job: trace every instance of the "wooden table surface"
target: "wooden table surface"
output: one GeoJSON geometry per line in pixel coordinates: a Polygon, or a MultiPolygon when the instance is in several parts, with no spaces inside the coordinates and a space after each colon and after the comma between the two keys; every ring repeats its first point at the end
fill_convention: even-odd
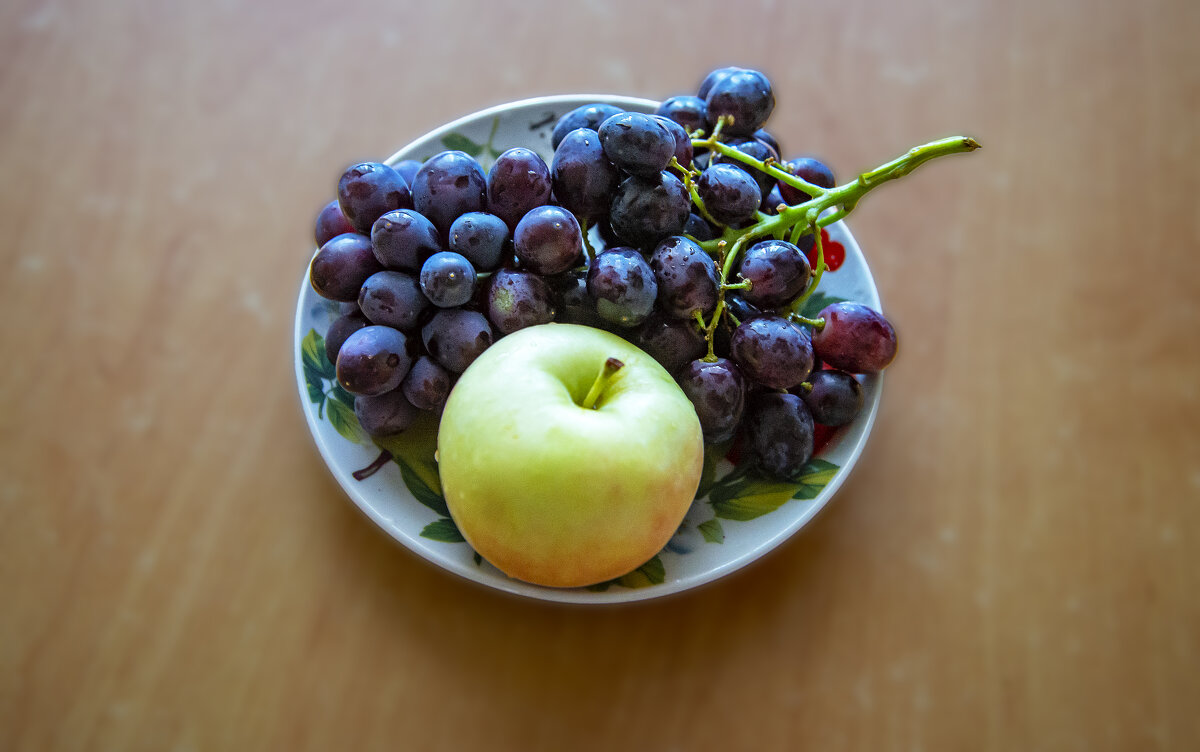
{"type": "Polygon", "coordinates": [[[293,3],[10,0],[0,8],[0,288],[9,365],[0,376],[0,745],[3,750],[481,749],[1154,750],[1200,750],[1200,36],[1200,6],[1191,0],[844,3],[725,2],[655,3],[293,3]],[[865,458],[825,515],[766,559],[696,592],[624,607],[574,608],[507,597],[440,572],[379,533],[345,498],[313,448],[293,385],[291,332],[296,291],[311,250],[311,220],[346,163],[383,156],[434,126],[488,105],[541,94],[598,90],[657,98],[690,91],[708,69],[733,62],[771,74],[779,104],[771,126],[790,151],[823,154],[843,176],[885,161],[914,144],[957,132],[976,136],[985,149],[929,166],[864,201],[851,220],[903,342],[865,458]]]}

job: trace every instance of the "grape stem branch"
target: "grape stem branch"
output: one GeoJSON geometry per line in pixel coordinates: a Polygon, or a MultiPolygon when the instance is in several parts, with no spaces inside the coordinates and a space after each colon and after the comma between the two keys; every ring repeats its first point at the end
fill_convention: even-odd
{"type": "MultiPolygon", "coordinates": [[[[823,189],[725,144],[710,137],[700,139],[693,139],[693,148],[707,148],[739,161],[768,174],[812,196],[810,200],[794,206],[787,206],[774,216],[767,216],[749,227],[734,231],[739,238],[752,239],[788,230],[800,223],[825,227],[845,217],[857,204],[863,195],[881,184],[905,176],[922,164],[936,158],[953,154],[971,152],[981,147],[970,137],[951,137],[928,143],[914,148],[904,155],[858,176],[854,181],[829,189],[823,189]]],[[[700,245],[710,252],[716,249],[716,241],[706,241],[700,245]]]]}
{"type": "Polygon", "coordinates": [[[814,226],[810,226],[815,235],[814,244],[817,258],[811,281],[804,292],[794,301],[790,305],[788,309],[789,314],[793,319],[808,323],[820,331],[824,326],[824,321],[819,319],[814,321],[803,317],[799,314],[804,304],[815,291],[819,285],[824,272],[827,268],[824,257],[823,238],[821,231],[814,226]]]}
{"type": "Polygon", "coordinates": [[[981,149],[980,144],[970,137],[958,136],[946,138],[915,147],[905,154],[860,175],[850,182],[828,189],[812,184],[778,167],[771,158],[760,160],[721,141],[720,136],[726,120],[722,117],[710,135],[705,136],[699,131],[692,140],[693,149],[706,149],[765,173],[809,196],[809,200],[797,205],[780,205],[776,215],[757,214],[757,222],[745,228],[735,229],[714,222],[695,189],[691,172],[674,163],[680,171],[698,211],[708,222],[723,228],[723,237],[698,243],[702,248],[716,257],[720,272],[718,299],[711,319],[705,324],[702,316],[698,317],[708,342],[708,361],[714,360],[713,334],[725,310],[724,299],[726,289],[738,289],[736,284],[728,283],[740,253],[750,241],[764,237],[785,237],[790,230],[793,244],[808,232],[814,233],[818,259],[812,281],[802,296],[787,307],[786,313],[791,319],[819,329],[825,324],[822,320],[803,317],[799,311],[818,286],[826,269],[820,229],[841,220],[851,212],[865,194],[882,184],[905,176],[924,163],[940,157],[981,149]]]}
{"type": "Polygon", "coordinates": [[[580,225],[584,249],[589,263],[594,262],[597,254],[589,238],[591,228],[588,221],[585,219],[576,218],[580,225]]]}

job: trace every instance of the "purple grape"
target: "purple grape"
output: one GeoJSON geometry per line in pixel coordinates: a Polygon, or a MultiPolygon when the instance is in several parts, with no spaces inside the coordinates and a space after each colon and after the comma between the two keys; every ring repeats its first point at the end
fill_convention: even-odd
{"type": "Polygon", "coordinates": [[[698,88],[697,97],[704,101],[714,85],[734,73],[746,70],[735,66],[721,68],[714,70],[707,75],[698,88]]]}
{"type": "Polygon", "coordinates": [[[354,228],[345,217],[340,208],[339,202],[335,200],[328,203],[319,213],[316,221],[314,234],[316,245],[320,247],[337,235],[354,232],[354,228]]]}
{"type": "Polygon", "coordinates": [[[854,303],[836,303],[824,308],[818,316],[825,321],[824,327],[813,335],[813,349],[817,356],[830,367],[854,373],[879,373],[894,359],[897,349],[897,337],[894,328],[881,314],[865,306],[854,303]]]}
{"type": "Polygon", "coordinates": [[[331,364],[336,363],[338,353],[346,339],[353,333],[371,323],[356,306],[354,312],[343,314],[333,321],[326,333],[324,340],[326,357],[331,364]]]}
{"type": "Polygon", "coordinates": [[[580,128],[567,133],[559,144],[551,163],[551,176],[555,200],[564,208],[582,218],[589,220],[607,214],[620,178],[620,172],[606,156],[595,130],[580,128]]]}
{"type": "Polygon", "coordinates": [[[549,203],[551,192],[550,169],[539,155],[527,148],[511,148],[499,155],[487,175],[488,211],[504,220],[509,228],[514,228],[524,215],[532,209],[549,203]]]}
{"type": "Polygon", "coordinates": [[[777,158],[783,154],[778,140],[770,133],[764,129],[760,129],[751,134],[753,138],[764,143],[772,149],[777,158]]]}
{"type": "Polygon", "coordinates": [[[487,320],[481,312],[459,309],[440,309],[422,329],[422,340],[427,352],[443,367],[454,373],[461,373],[493,343],[493,332],[487,320]]]}
{"type": "Polygon", "coordinates": [[[613,226],[606,215],[596,219],[593,225],[601,240],[601,248],[614,247],[627,244],[619,238],[611,227],[613,226]]]}
{"type": "MultiPolygon", "coordinates": [[[[752,177],[759,186],[761,194],[760,201],[764,200],[777,185],[777,179],[766,173],[731,157],[720,154],[714,154],[711,164],[730,164],[742,170],[752,177]]],[[[779,154],[766,143],[756,139],[740,139],[729,143],[732,147],[749,156],[764,162],[770,160],[779,161],[779,154]]]]}
{"type": "Polygon", "coordinates": [[[564,207],[577,216],[581,222],[603,218],[609,211],[613,195],[618,184],[624,175],[604,154],[596,132],[588,129],[577,129],[565,136],[551,162],[551,176],[553,191],[551,203],[564,207]]]}
{"type": "Polygon", "coordinates": [[[362,285],[358,304],[366,318],[375,324],[388,326],[404,331],[411,331],[417,328],[422,315],[430,307],[430,302],[422,292],[416,279],[410,274],[385,269],[371,276],[362,285]]]}
{"type": "Polygon", "coordinates": [[[733,362],[724,358],[717,358],[713,363],[700,359],[692,361],[682,368],[676,377],[681,389],[693,404],[700,421],[705,443],[720,443],[733,438],[742,418],[746,392],[745,381],[740,371],[733,362]]]}
{"type": "Polygon", "coordinates": [[[801,252],[807,256],[815,248],[815,235],[811,232],[806,230],[799,238],[796,243],[801,252]]]}
{"type": "Polygon", "coordinates": [[[717,234],[713,227],[704,219],[698,214],[691,212],[689,216],[684,228],[683,233],[697,241],[702,242],[716,238],[717,234]]]}
{"type": "MultiPolygon", "coordinates": [[[[713,353],[717,356],[727,358],[731,358],[730,348],[730,344],[733,332],[736,326],[728,315],[722,315],[713,331],[713,353]]],[[[728,314],[728,309],[724,313],[728,314]]]]}
{"type": "Polygon", "coordinates": [[[662,116],[655,116],[671,135],[674,140],[674,147],[673,156],[682,167],[687,168],[691,166],[693,159],[693,148],[690,137],[683,127],[674,121],[662,116]]]}
{"type": "Polygon", "coordinates": [[[798,481],[806,464],[812,457],[814,445],[814,428],[813,419],[803,401],[793,394],[774,392],[763,392],[749,399],[743,426],[743,449],[749,461],[762,473],[781,480],[798,481]]]}
{"type": "MultiPolygon", "coordinates": [[[[781,165],[781,169],[794,175],[809,183],[823,188],[830,189],[836,187],[836,180],[830,168],[818,160],[808,157],[804,157],[791,160],[781,165]]],[[[777,184],[784,202],[790,205],[798,205],[812,199],[808,194],[781,181],[777,184]]]]}
{"type": "Polygon", "coordinates": [[[668,118],[677,123],[689,134],[708,128],[707,119],[707,106],[703,99],[693,96],[675,96],[662,101],[655,114],[668,118]]]}
{"type": "Polygon", "coordinates": [[[485,211],[487,202],[487,180],[482,168],[474,158],[462,151],[444,151],[427,160],[416,174],[412,189],[414,208],[429,219],[439,231],[439,238],[446,237],[454,220],[465,213],[485,211]]]}
{"type": "Polygon", "coordinates": [[[797,392],[810,411],[815,422],[826,426],[840,426],[848,423],[856,417],[863,405],[863,394],[861,385],[854,376],[844,371],[827,369],[815,371],[807,378],[812,390],[802,390],[797,392]]]}
{"type": "Polygon", "coordinates": [[[452,379],[449,372],[427,355],[422,355],[415,362],[400,387],[410,403],[417,409],[436,412],[442,409],[451,389],[452,379]]]}
{"type": "Polygon", "coordinates": [[[476,273],[470,262],[460,254],[452,252],[439,252],[429,257],[422,266],[419,279],[420,288],[430,302],[441,308],[453,308],[467,303],[473,297],[476,281],[476,273]]]}
{"type": "Polygon", "coordinates": [[[756,243],[744,252],[739,263],[739,274],[751,282],[751,287],[741,293],[745,300],[761,308],[777,308],[797,298],[808,286],[811,275],[811,268],[805,255],[794,245],[786,241],[770,239],[756,243]]]}
{"type": "Polygon", "coordinates": [[[501,334],[509,334],[525,327],[552,322],[555,316],[555,307],[551,291],[543,278],[530,272],[518,270],[501,269],[494,273],[489,283],[486,307],[488,320],[501,334]]]}
{"type": "Polygon", "coordinates": [[[341,346],[336,362],[336,376],[341,386],[353,394],[363,396],[379,395],[397,388],[413,364],[406,335],[388,326],[370,325],[351,333],[341,346]]]}
{"type": "Polygon", "coordinates": [[[601,124],[610,117],[622,113],[622,109],[613,105],[597,103],[581,106],[563,115],[556,124],[552,134],[552,145],[556,150],[569,132],[580,128],[584,128],[594,131],[598,130],[601,124]]]}
{"type": "Polygon", "coordinates": [[[507,224],[497,216],[481,212],[472,212],[460,216],[451,226],[448,241],[449,249],[465,256],[478,271],[491,271],[499,267],[504,260],[510,233],[507,224]]]}
{"type": "MultiPolygon", "coordinates": [[[[775,185],[764,199],[760,207],[760,211],[770,215],[777,215],[779,206],[785,204],[778,185],[775,185]]],[[[811,235],[807,236],[811,239],[811,235]]]]}
{"type": "Polygon", "coordinates": [[[526,214],[518,224],[514,232],[514,245],[517,258],[524,267],[539,274],[559,274],[581,263],[583,256],[583,242],[580,226],[574,216],[564,208],[555,206],[542,206],[534,209],[526,214]]]}
{"type": "Polygon", "coordinates": [[[406,159],[398,162],[392,166],[395,171],[403,177],[407,185],[412,186],[416,175],[422,165],[421,161],[410,159],[406,159]]]}
{"type": "Polygon", "coordinates": [[[575,269],[545,280],[551,291],[556,311],[555,320],[562,323],[570,323],[598,328],[604,328],[607,324],[597,313],[594,302],[588,292],[586,280],[587,271],[583,269],[575,269]]]}
{"type": "Polygon", "coordinates": [[[402,208],[412,208],[413,201],[408,184],[394,169],[381,163],[365,162],[350,167],[342,175],[338,184],[338,198],[341,211],[354,229],[361,234],[369,234],[374,223],[383,213],[402,208]]]}
{"type": "Polygon", "coordinates": [[[401,389],[397,388],[383,394],[372,396],[356,396],[354,404],[354,411],[360,425],[371,437],[381,438],[397,435],[411,426],[418,414],[417,408],[412,405],[401,389]]]}
{"type": "Polygon", "coordinates": [[[734,120],[724,127],[722,133],[732,136],[750,136],[766,122],[774,108],[775,101],[770,82],[762,72],[751,70],[741,70],[728,74],[713,83],[706,96],[709,120],[714,127],[721,116],[731,116],[734,120]]]}
{"type": "Polygon", "coordinates": [[[339,301],[357,300],[361,286],[369,276],[383,269],[372,251],[371,240],[362,234],[346,233],[335,237],[322,245],[311,261],[309,278],[313,288],[320,296],[339,301]]]}
{"type": "Polygon", "coordinates": [[[598,129],[599,139],[606,155],[615,165],[630,174],[648,178],[652,178],[666,168],[675,152],[675,138],[659,118],[641,113],[626,112],[608,118],[598,129]]]}
{"type": "Polygon", "coordinates": [[[741,294],[731,293],[727,293],[725,297],[725,304],[726,310],[736,318],[738,322],[744,322],[759,316],[764,315],[764,312],[756,306],[748,302],[741,294]]]}
{"type": "Polygon", "coordinates": [[[651,256],[649,264],[654,273],[659,292],[659,306],[665,313],[679,319],[692,320],[697,312],[707,316],[714,310],[717,301],[719,285],[719,274],[714,260],[694,242],[682,236],[674,236],[661,241],[651,256]]]}
{"type": "Polygon", "coordinates": [[[702,172],[696,183],[697,193],[711,217],[722,224],[733,226],[740,226],[754,217],[761,203],[762,195],[758,185],[752,177],[744,171],[729,164],[712,164],[702,172]]]}
{"type": "Polygon", "coordinates": [[[619,247],[609,249],[599,254],[589,268],[587,278],[587,290],[596,304],[597,313],[605,320],[624,328],[636,326],[644,321],[653,309],[657,294],[657,285],[654,273],[640,252],[631,248],[619,247]]]}
{"type": "Polygon", "coordinates": [[[621,182],[614,196],[609,217],[612,229],[616,236],[625,243],[641,248],[649,247],[668,236],[681,234],[690,215],[691,199],[682,182],[669,172],[662,172],[653,178],[630,177],[621,182]]]}
{"type": "Polygon", "coordinates": [[[391,269],[413,272],[419,272],[425,260],[431,255],[443,249],[436,228],[425,216],[412,209],[402,209],[382,215],[371,228],[371,240],[376,258],[385,266],[391,269]]]}
{"type": "Polygon", "coordinates": [[[631,341],[650,355],[669,372],[673,373],[689,362],[703,356],[707,350],[707,344],[703,333],[695,322],[677,319],[655,310],[642,325],[635,331],[631,341]]]}
{"type": "Polygon", "coordinates": [[[735,329],[731,339],[730,350],[732,358],[741,368],[744,375],[765,386],[775,389],[788,389],[802,382],[811,373],[813,362],[813,349],[811,339],[807,329],[778,315],[767,314],[744,321],[735,329]]]}

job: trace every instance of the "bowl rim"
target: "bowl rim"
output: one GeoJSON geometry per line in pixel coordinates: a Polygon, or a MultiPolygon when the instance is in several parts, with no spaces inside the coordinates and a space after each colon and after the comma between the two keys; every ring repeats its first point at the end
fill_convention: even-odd
{"type": "MultiPolygon", "coordinates": [[[[861,456],[872,433],[882,399],[883,373],[865,376],[871,383],[871,399],[862,407],[866,413],[861,429],[846,448],[846,457],[834,475],[799,516],[729,560],[688,577],[640,588],[610,588],[602,592],[582,588],[558,589],[523,582],[483,569],[469,567],[452,557],[439,555],[430,541],[419,538],[387,518],[368,498],[367,486],[356,480],[337,463],[334,450],[318,424],[315,411],[306,400],[307,388],[300,352],[305,332],[302,324],[312,293],[307,266],[301,277],[293,327],[292,357],[299,395],[308,430],[328,471],[358,509],[382,531],[421,558],[476,585],[538,601],[594,605],[627,603],[666,597],[707,585],[747,566],[780,547],[809,524],[825,508],[850,475],[861,456]]],[[[523,109],[537,107],[607,103],[652,113],[660,103],[649,99],[617,95],[567,94],[536,97],[495,105],[458,118],[413,139],[383,162],[390,165],[408,157],[406,153],[484,118],[495,117],[523,109]]],[[[866,258],[848,226],[840,221],[826,228],[843,236],[838,240],[862,261],[868,300],[858,301],[882,310],[878,290],[866,258]]]]}

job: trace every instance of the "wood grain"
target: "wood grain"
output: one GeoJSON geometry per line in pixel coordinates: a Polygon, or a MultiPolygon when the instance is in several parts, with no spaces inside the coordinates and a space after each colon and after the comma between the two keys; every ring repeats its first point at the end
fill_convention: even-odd
{"type": "Polygon", "coordinates": [[[1200,5],[1184,0],[1124,2],[790,3],[639,3],[182,3],[9,1],[0,8],[0,295],[7,362],[0,386],[0,749],[450,749],[1190,750],[1200,748],[1200,154],[1200,5]],[[486,105],[539,94],[592,91],[659,97],[689,91],[709,68],[733,62],[767,70],[779,95],[772,127],[789,152],[823,154],[843,178],[932,138],[964,131],[985,149],[929,167],[865,200],[851,221],[903,340],[875,434],[856,473],[816,524],[767,559],[699,591],[624,608],[567,608],[506,598],[441,573],[390,542],[353,509],[321,464],[305,428],[291,380],[291,313],[310,249],[311,219],[346,163],[385,156],[425,130],[486,105]]]}

